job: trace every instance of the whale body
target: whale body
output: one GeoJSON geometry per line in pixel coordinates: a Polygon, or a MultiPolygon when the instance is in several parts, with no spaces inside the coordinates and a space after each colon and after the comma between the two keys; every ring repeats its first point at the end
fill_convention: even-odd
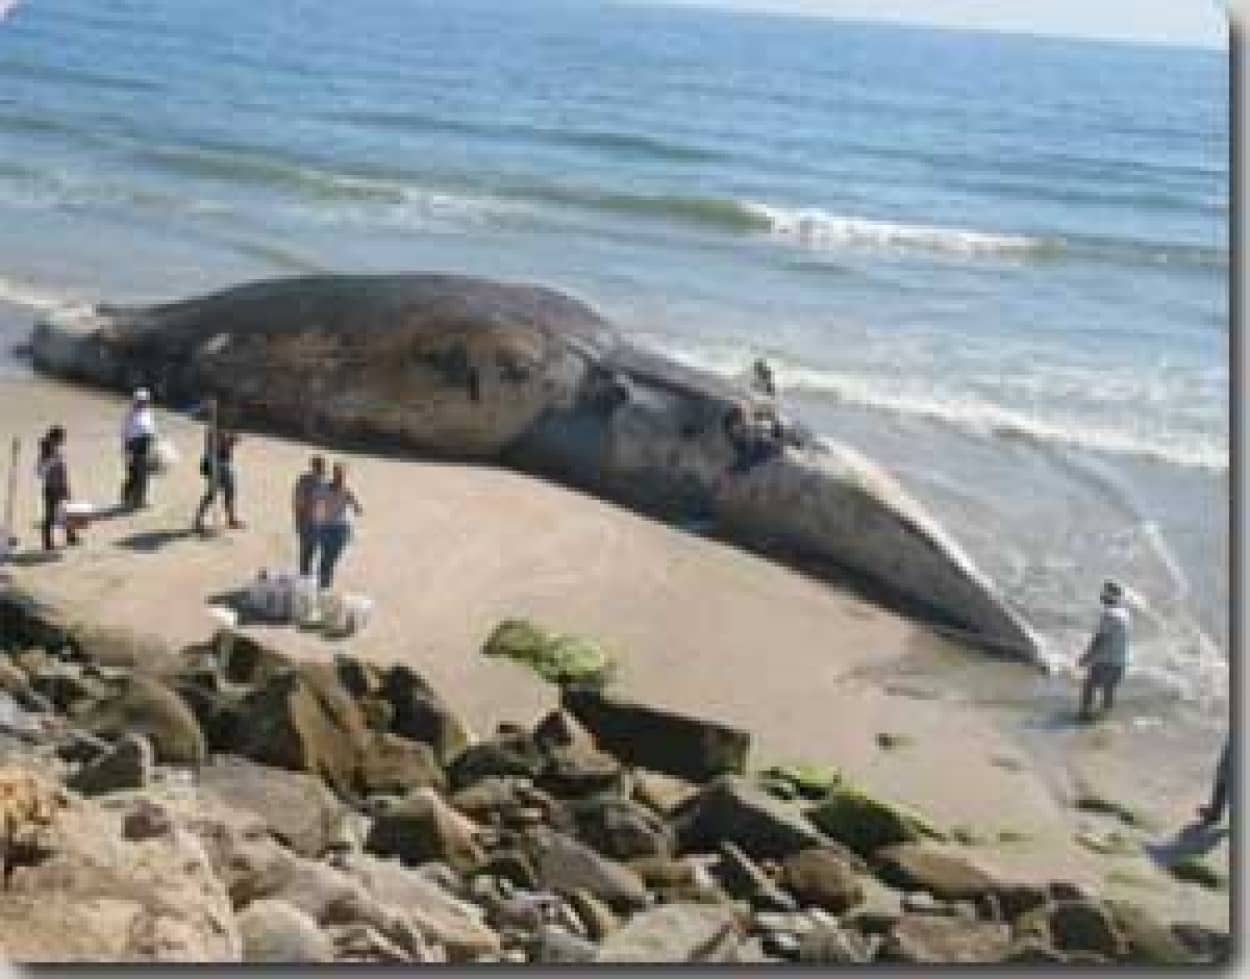
{"type": "Polygon", "coordinates": [[[551,289],[464,276],[411,273],[392,275],[318,275],[253,282],[189,300],[146,306],[96,305],[56,311],[36,324],[30,349],[37,370],[122,391],[147,385],[164,404],[180,405],[216,394],[234,424],[290,433],[319,442],[364,444],[457,459],[495,462],[531,472],[651,513],[699,515],[730,541],[844,572],[911,610],[988,648],[1041,663],[1041,641],[950,537],[894,479],[850,447],[791,428],[758,450],[744,445],[741,423],[752,397],[744,385],[685,367],[637,346],[585,303],[551,289]]]}

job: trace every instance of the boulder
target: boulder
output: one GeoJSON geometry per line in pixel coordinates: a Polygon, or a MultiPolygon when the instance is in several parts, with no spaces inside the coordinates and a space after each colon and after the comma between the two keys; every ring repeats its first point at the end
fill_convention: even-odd
{"type": "Polygon", "coordinates": [[[547,714],[532,731],[531,736],[534,742],[543,750],[573,747],[585,749],[593,749],[597,747],[593,738],[568,710],[556,709],[547,714]]]}
{"type": "Polygon", "coordinates": [[[854,863],[838,850],[830,847],[817,847],[802,850],[787,857],[783,865],[783,882],[802,906],[815,906],[836,914],[843,914],[864,899],[864,894],[854,863]]]}
{"type": "Polygon", "coordinates": [[[565,806],[531,784],[528,778],[518,776],[488,776],[453,794],[449,800],[456,809],[478,822],[516,829],[542,822],[561,832],[572,832],[573,823],[565,806]]]}
{"type": "Polygon", "coordinates": [[[545,766],[546,760],[542,752],[529,736],[523,733],[500,733],[491,739],[470,745],[458,754],[447,767],[447,777],[452,789],[459,790],[488,777],[512,776],[536,779],[545,766]]]}
{"type": "Polygon", "coordinates": [[[310,774],[260,766],[244,759],[217,756],[211,764],[204,766],[200,773],[200,789],[236,810],[256,814],[273,836],[285,846],[301,856],[316,858],[324,854],[339,836],[347,816],[347,809],[325,786],[321,780],[310,774]]]}
{"type": "Polygon", "coordinates": [[[598,953],[598,948],[595,943],[570,933],[554,925],[546,924],[540,926],[529,943],[529,960],[536,963],[547,964],[566,964],[589,963],[595,961],[598,953]]]}
{"type": "Polygon", "coordinates": [[[446,777],[438,761],[435,751],[430,745],[386,733],[376,732],[363,744],[358,783],[364,793],[403,794],[412,789],[428,787],[442,790],[446,783],[446,777]]]}
{"type": "Polygon", "coordinates": [[[294,669],[295,665],[288,657],[246,634],[235,630],[220,630],[214,638],[213,645],[217,661],[225,678],[231,683],[247,686],[263,686],[273,679],[294,669]]]}
{"type": "Polygon", "coordinates": [[[241,706],[248,722],[239,729],[235,753],[267,765],[315,774],[340,793],[349,793],[355,785],[363,745],[367,739],[367,731],[356,704],[338,684],[332,666],[318,671],[309,665],[277,674],[244,698],[241,706]]]}
{"type": "Polygon", "coordinates": [[[896,803],[885,802],[849,786],[838,785],[831,790],[824,800],[807,812],[809,820],[826,835],[866,857],[881,847],[917,841],[924,837],[940,839],[941,835],[919,815],[896,803]]]}
{"type": "Polygon", "coordinates": [[[752,739],[748,733],[720,724],[606,695],[595,689],[571,687],[562,690],[561,703],[591,734],[600,748],[629,765],[642,767],[698,782],[704,782],[726,773],[743,774],[752,739]]]}
{"type": "Polygon", "coordinates": [[[36,692],[31,686],[31,680],[27,673],[7,658],[0,658],[0,692],[6,693],[19,706],[26,710],[41,712],[51,709],[53,705],[48,698],[36,692]]]}
{"type": "Polygon", "coordinates": [[[1171,929],[1146,908],[1124,901],[1107,900],[1106,906],[1110,912],[1114,926],[1126,945],[1124,959],[1135,964],[1150,966],[1173,966],[1194,964],[1199,960],[1171,929]]]}
{"type": "Polygon", "coordinates": [[[242,939],[244,960],[250,963],[295,964],[333,961],[335,950],[330,938],[319,929],[315,921],[305,913],[283,901],[266,899],[253,902],[237,916],[239,931],[242,939]]]}
{"type": "Polygon", "coordinates": [[[68,782],[69,787],[84,795],[97,795],[123,789],[134,789],[144,787],[151,779],[153,764],[153,750],[147,739],[141,734],[130,733],[125,735],[104,755],[84,765],[68,782]]]}
{"type": "Polygon", "coordinates": [[[932,964],[964,964],[1001,962],[1008,956],[1011,946],[1011,931],[1006,925],[991,922],[969,921],[960,918],[920,914],[905,914],[891,930],[879,953],[880,961],[932,964]]]}
{"type": "Polygon", "coordinates": [[[1106,959],[1121,959],[1127,954],[1128,948],[1118,931],[1110,911],[1103,903],[1093,900],[1063,900],[1025,913],[1013,922],[1012,931],[1017,940],[1037,939],[1068,955],[1075,953],[1091,953],[1106,959]]]}
{"type": "Polygon", "coordinates": [[[339,685],[353,698],[360,700],[380,694],[383,686],[384,672],[377,666],[345,654],[336,654],[333,659],[339,685]]]}
{"type": "Polygon", "coordinates": [[[753,858],[783,858],[800,850],[822,845],[828,840],[793,807],[770,796],[749,782],[733,776],[722,776],[702,790],[673,815],[680,852],[711,852],[723,841],[733,842],[753,858]]]}
{"type": "Polygon", "coordinates": [[[60,810],[47,831],[41,860],[17,867],[0,906],[0,944],[6,958],[22,962],[239,962],[241,943],[228,896],[197,837],[183,830],[141,840],[127,839],[122,832],[123,811],[119,808],[106,808],[93,800],[78,800],[60,810]]]}
{"type": "Polygon", "coordinates": [[[603,963],[661,964],[666,963],[723,963],[731,961],[744,935],[733,910],[724,906],[702,904],[672,903],[637,914],[618,930],[606,938],[600,946],[597,961],[603,963]]]}
{"type": "Polygon", "coordinates": [[[563,895],[582,890],[603,901],[615,910],[642,908],[648,903],[647,893],[639,876],[631,869],[598,853],[573,839],[548,831],[536,835],[531,841],[531,857],[540,885],[546,889],[563,895]]]}
{"type": "Polygon", "coordinates": [[[803,965],[855,965],[871,961],[875,951],[875,940],[871,940],[858,932],[839,927],[833,924],[821,924],[798,937],[797,960],[803,965]]]}
{"type": "Polygon", "coordinates": [[[699,792],[699,786],[663,773],[635,767],[631,770],[632,780],[632,797],[666,818],[699,792]]]}
{"type": "Polygon", "coordinates": [[[874,862],[877,874],[887,884],[904,891],[923,891],[942,901],[975,901],[998,891],[1002,886],[998,880],[982,867],[964,857],[956,850],[923,843],[887,846],[874,851],[874,862]]]}
{"type": "Polygon", "coordinates": [[[796,902],[787,894],[744,853],[734,843],[723,841],[720,848],[720,858],[717,874],[727,894],[736,899],[743,900],[756,910],[784,912],[797,910],[796,902]]]}
{"type": "Polygon", "coordinates": [[[428,744],[433,748],[440,763],[446,765],[472,741],[468,728],[418,674],[402,664],[393,666],[382,676],[378,695],[391,705],[392,713],[390,728],[391,732],[406,738],[428,744]]]}
{"type": "Polygon", "coordinates": [[[469,962],[483,956],[497,955],[501,948],[498,936],[484,924],[482,910],[456,898],[421,874],[394,860],[382,860],[368,854],[350,854],[339,858],[338,865],[343,872],[360,883],[373,898],[385,905],[401,909],[422,937],[428,942],[445,948],[450,962],[469,962]]]}
{"type": "Polygon", "coordinates": [[[582,924],[586,934],[594,941],[600,942],[620,927],[619,920],[609,907],[589,892],[579,889],[567,895],[568,903],[582,924]]]}
{"type": "Polygon", "coordinates": [[[538,886],[538,878],[530,860],[524,852],[518,849],[509,848],[495,851],[477,869],[478,873],[508,881],[517,888],[528,891],[535,890],[538,886]]]}
{"type": "Polygon", "coordinates": [[[141,797],[124,813],[122,825],[122,835],[125,840],[138,841],[173,835],[176,825],[173,815],[166,805],[141,797]]]}
{"type": "Polygon", "coordinates": [[[652,857],[635,859],[629,862],[629,866],[643,881],[647,889],[655,894],[661,902],[712,903],[724,903],[730,899],[709,869],[706,860],[688,856],[677,859],[652,857]]]}
{"type": "Polygon", "coordinates": [[[626,860],[650,856],[668,857],[673,849],[672,835],[664,821],[649,809],[628,799],[603,797],[572,802],[567,806],[574,822],[578,838],[601,854],[616,860],[626,860]]]}
{"type": "Polygon", "coordinates": [[[625,780],[621,766],[615,758],[594,748],[581,745],[571,745],[547,749],[547,761],[538,774],[537,783],[540,787],[561,799],[582,798],[600,793],[613,792],[619,793],[625,780]]]}
{"type": "MultiPolygon", "coordinates": [[[[106,700],[116,692],[113,687],[97,678],[85,674],[81,664],[71,662],[53,661],[30,674],[27,695],[33,694],[63,714],[82,705],[106,700]]],[[[22,698],[15,695],[14,699],[21,704],[22,698]]]]}
{"type": "Polygon", "coordinates": [[[480,830],[473,822],[443,801],[431,788],[416,789],[376,818],[365,842],[367,851],[382,856],[397,856],[406,864],[415,865],[430,861],[441,861],[462,871],[468,871],[482,863],[485,856],[477,841],[480,830]]]}
{"type": "Polygon", "coordinates": [[[206,757],[206,744],[194,715],[178,695],[158,680],[137,674],[131,676],[117,693],[108,699],[94,704],[76,717],[79,725],[95,735],[114,740],[129,732],[143,734],[150,741],[156,762],[162,764],[198,767],[206,757]]]}

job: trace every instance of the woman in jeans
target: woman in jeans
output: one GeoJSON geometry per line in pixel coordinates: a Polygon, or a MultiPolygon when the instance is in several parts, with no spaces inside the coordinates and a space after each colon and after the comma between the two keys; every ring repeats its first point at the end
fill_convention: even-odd
{"type": "MultiPolygon", "coordinates": [[[[37,474],[42,483],[44,504],[44,518],[41,526],[44,551],[53,551],[53,531],[61,505],[71,497],[67,465],[63,453],[66,431],[61,425],[51,427],[39,444],[37,474]]],[[[66,528],[67,543],[73,545],[80,542],[75,532],[67,523],[66,528]]]]}
{"type": "Polygon", "coordinates": [[[323,491],[317,503],[317,526],[320,546],[319,585],[321,589],[331,588],[336,564],[350,538],[351,530],[349,513],[363,515],[363,510],[353,493],[346,485],[344,464],[334,463],[331,481],[323,491]]]}

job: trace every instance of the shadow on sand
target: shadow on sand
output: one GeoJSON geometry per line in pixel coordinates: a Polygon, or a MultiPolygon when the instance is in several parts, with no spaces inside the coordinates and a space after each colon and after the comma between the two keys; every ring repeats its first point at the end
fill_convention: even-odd
{"type": "Polygon", "coordinates": [[[1167,867],[1189,858],[1204,856],[1216,848],[1230,834],[1227,828],[1195,822],[1180,829],[1173,838],[1163,842],[1146,844],[1143,849],[1159,866],[1167,867]]]}
{"type": "Polygon", "coordinates": [[[118,540],[116,546],[139,552],[150,553],[177,542],[198,536],[195,531],[189,528],[174,530],[160,530],[137,533],[118,540]]]}

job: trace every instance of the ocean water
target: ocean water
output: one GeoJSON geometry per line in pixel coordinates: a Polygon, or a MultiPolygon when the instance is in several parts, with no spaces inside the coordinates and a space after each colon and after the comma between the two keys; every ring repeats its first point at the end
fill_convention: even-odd
{"type": "Polygon", "coordinates": [[[27,0],[0,25],[0,301],[23,309],[0,324],[69,299],[163,300],[256,277],[314,270],[454,270],[553,284],[587,299],[646,343],[708,370],[737,374],[761,354],[775,363],[787,410],[878,459],[944,523],[1064,658],[1078,651],[1094,620],[1101,578],[1120,577],[1136,595],[1138,704],[1189,703],[1196,718],[1222,724],[1228,642],[1228,72],[1225,52],[891,27],[582,0],[355,0],[351,3],[121,0],[27,0]]]}

